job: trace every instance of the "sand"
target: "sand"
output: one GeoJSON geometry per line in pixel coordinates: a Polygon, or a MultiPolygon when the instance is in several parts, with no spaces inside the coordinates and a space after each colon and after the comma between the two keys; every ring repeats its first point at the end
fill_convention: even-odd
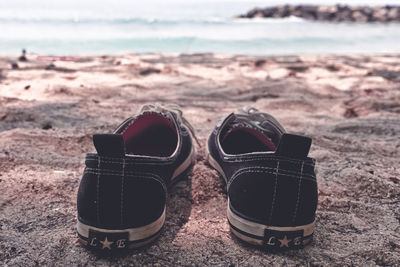
{"type": "Polygon", "coordinates": [[[218,265],[225,266],[280,265],[337,266],[346,265],[369,266],[400,266],[400,55],[293,56],[261,57],[196,54],[191,55],[157,54],[136,55],[125,54],[114,56],[84,57],[69,58],[73,61],[39,61],[35,55],[28,55],[28,62],[18,62],[18,69],[11,69],[16,57],[0,57],[0,265],[20,266],[45,265],[159,265],[218,265]],[[200,140],[204,145],[210,132],[221,117],[240,107],[250,105],[276,116],[289,132],[313,137],[311,156],[317,159],[316,167],[319,190],[319,204],[314,242],[304,249],[284,252],[268,252],[243,244],[231,234],[226,219],[226,194],[222,179],[205,163],[205,147],[197,148],[197,162],[189,179],[178,183],[169,195],[166,224],[160,238],[149,247],[117,254],[99,254],[88,250],[77,243],[75,230],[76,216],[76,193],[84,166],[84,153],[94,151],[91,134],[111,132],[121,121],[135,113],[141,104],[154,101],[180,104],[185,116],[195,127],[200,140]]]}

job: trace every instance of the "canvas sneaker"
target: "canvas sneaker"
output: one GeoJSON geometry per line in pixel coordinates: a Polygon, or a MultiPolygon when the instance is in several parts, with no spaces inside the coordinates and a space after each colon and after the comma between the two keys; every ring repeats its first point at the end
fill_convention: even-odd
{"type": "Polygon", "coordinates": [[[85,168],[78,191],[77,204],[78,215],[77,230],[80,241],[89,247],[106,250],[134,248],[148,244],[158,236],[164,224],[166,213],[167,187],[185,174],[195,162],[195,151],[192,142],[193,129],[183,117],[179,107],[173,105],[147,104],[142,107],[136,116],[127,119],[111,134],[94,134],[93,140],[97,153],[90,153],[86,155],[85,168]]]}
{"type": "Polygon", "coordinates": [[[226,181],[228,200],[227,217],[232,232],[239,238],[249,243],[275,249],[286,248],[298,248],[311,242],[314,229],[318,195],[317,194],[317,182],[314,170],[315,160],[308,157],[311,141],[310,137],[288,134],[275,118],[254,108],[250,107],[229,115],[218,124],[210,136],[208,142],[208,160],[211,166],[215,168],[226,181]]]}

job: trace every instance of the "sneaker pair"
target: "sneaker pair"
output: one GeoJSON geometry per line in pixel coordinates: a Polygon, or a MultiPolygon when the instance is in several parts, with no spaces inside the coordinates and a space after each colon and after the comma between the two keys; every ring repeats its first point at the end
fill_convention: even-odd
{"type": "MultiPolygon", "coordinates": [[[[167,193],[168,187],[185,175],[195,162],[195,152],[192,137],[196,139],[193,128],[183,117],[178,106],[172,105],[147,104],[142,107],[136,116],[126,120],[111,134],[97,134],[92,137],[97,153],[88,153],[85,162],[86,166],[78,191],[78,217],[77,230],[80,241],[88,247],[109,250],[141,247],[153,241],[160,233],[165,221],[167,193]]],[[[222,120],[215,128],[209,137],[207,147],[209,164],[216,169],[225,180],[227,186],[228,198],[227,216],[232,232],[239,238],[249,243],[270,248],[299,248],[311,241],[314,229],[317,203],[317,185],[314,170],[315,160],[307,156],[312,142],[310,138],[286,133],[284,129],[273,117],[254,108],[247,108],[231,114],[222,120]]]]}

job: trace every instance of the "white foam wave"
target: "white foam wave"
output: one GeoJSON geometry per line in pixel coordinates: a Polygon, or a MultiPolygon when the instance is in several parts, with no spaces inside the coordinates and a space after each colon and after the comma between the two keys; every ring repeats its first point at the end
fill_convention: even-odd
{"type": "Polygon", "coordinates": [[[280,18],[238,18],[233,21],[236,23],[285,23],[283,22],[292,23],[298,23],[305,22],[307,21],[302,18],[294,16],[288,16],[290,17],[280,18]]]}

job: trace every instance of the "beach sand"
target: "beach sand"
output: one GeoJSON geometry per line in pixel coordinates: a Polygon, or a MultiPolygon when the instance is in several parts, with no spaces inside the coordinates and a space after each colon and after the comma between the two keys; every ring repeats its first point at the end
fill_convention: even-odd
{"type": "Polygon", "coordinates": [[[0,57],[0,262],[5,265],[99,265],[219,265],[224,266],[271,265],[289,265],[330,266],[351,264],[361,266],[400,265],[400,55],[287,56],[259,57],[204,54],[185,55],[167,54],[150,54],[140,55],[126,55],[71,58],[74,61],[39,61],[36,56],[28,55],[28,62],[18,62],[18,69],[11,69],[15,57],[0,57]],[[147,102],[177,103],[181,106],[185,117],[192,123],[203,146],[197,149],[197,162],[189,179],[178,183],[170,193],[166,223],[160,238],[149,247],[117,254],[100,254],[89,251],[77,243],[75,228],[76,218],[76,194],[83,169],[85,153],[93,151],[92,134],[110,132],[127,117],[135,114],[140,105],[147,102]],[[205,141],[219,119],[238,108],[251,105],[276,117],[285,127],[288,132],[310,136],[313,142],[310,155],[318,160],[316,167],[319,190],[319,203],[313,243],[303,249],[283,252],[267,252],[242,243],[230,233],[226,217],[226,194],[222,180],[205,162],[205,141]]]}

